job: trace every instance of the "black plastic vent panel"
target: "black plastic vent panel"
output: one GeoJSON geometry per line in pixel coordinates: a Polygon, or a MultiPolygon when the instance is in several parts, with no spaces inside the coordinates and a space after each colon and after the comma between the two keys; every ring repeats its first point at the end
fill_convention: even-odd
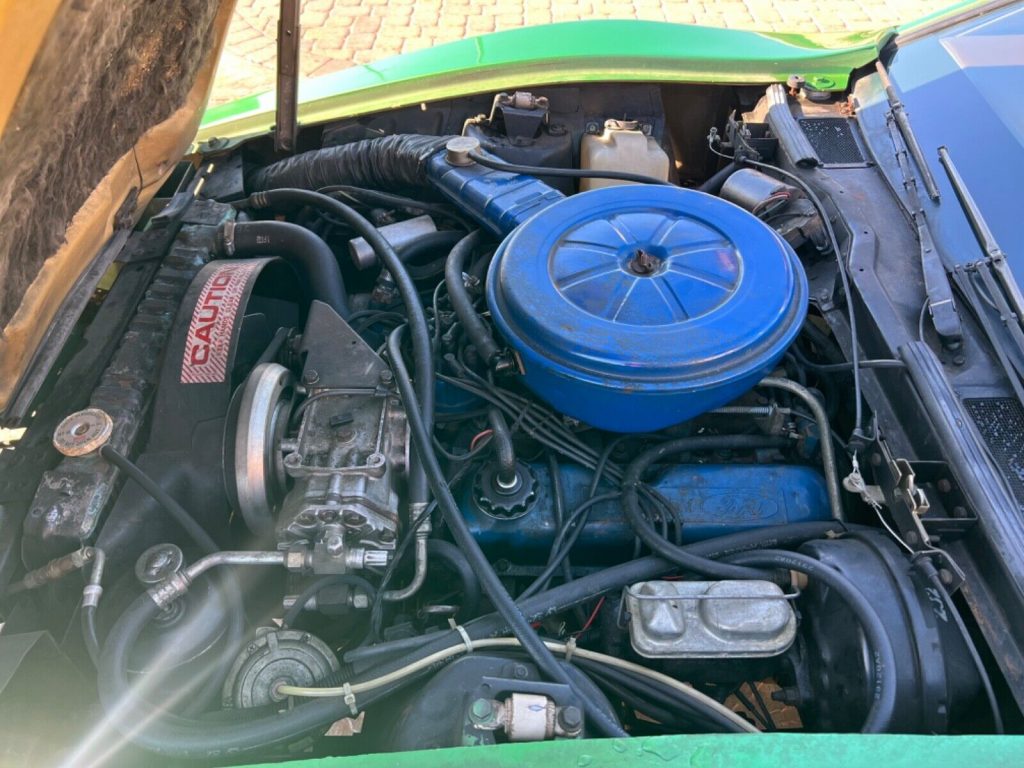
{"type": "Polygon", "coordinates": [[[996,462],[1006,477],[1022,509],[1024,509],[1024,408],[1015,398],[969,398],[962,402],[973,419],[987,444],[996,462]]]}
{"type": "Polygon", "coordinates": [[[837,117],[831,118],[804,118],[799,120],[800,126],[821,161],[825,165],[863,165],[865,160],[848,119],[837,117]]]}

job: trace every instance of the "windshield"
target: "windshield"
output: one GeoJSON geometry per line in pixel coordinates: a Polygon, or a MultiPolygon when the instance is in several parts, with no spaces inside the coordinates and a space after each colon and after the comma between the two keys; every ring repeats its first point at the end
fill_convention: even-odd
{"type": "MultiPolygon", "coordinates": [[[[306,0],[302,3],[300,71],[304,78],[314,77],[464,38],[521,27],[591,19],[633,19],[762,31],[811,34],[860,32],[885,28],[913,21],[952,5],[950,0],[845,0],[823,3],[812,0],[755,0],[715,2],[688,0],[473,0],[306,0]]],[[[239,0],[213,89],[210,107],[273,89],[275,74],[276,34],[279,0],[239,0]]]]}

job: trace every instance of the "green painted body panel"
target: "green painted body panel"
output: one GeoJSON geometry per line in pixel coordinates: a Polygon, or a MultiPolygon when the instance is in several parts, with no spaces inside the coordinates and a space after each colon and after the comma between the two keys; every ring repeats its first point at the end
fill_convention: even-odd
{"type": "MultiPolygon", "coordinates": [[[[772,33],[633,20],[590,20],[521,28],[461,40],[300,82],[299,121],[310,124],[419,103],[511,88],[602,81],[676,82],[745,84],[784,81],[790,74],[799,73],[822,90],[845,90],[851,71],[873,61],[880,45],[897,32],[906,32],[987,3],[983,0],[966,0],[900,27],[845,35],[772,33]]],[[[207,110],[197,135],[197,143],[215,137],[230,139],[264,134],[273,128],[275,97],[271,90],[207,110]]]]}
{"type": "MultiPolygon", "coordinates": [[[[309,124],[457,96],[522,87],[602,81],[678,82],[744,84],[782,81],[797,72],[824,90],[845,90],[851,70],[872,62],[880,45],[893,31],[824,38],[792,34],[764,34],[747,31],[629,20],[592,20],[523,28],[461,40],[300,82],[299,122],[309,124]]],[[[197,140],[249,136],[267,132],[273,126],[275,99],[272,91],[210,109],[203,118],[197,140]]]]}
{"type": "Polygon", "coordinates": [[[760,735],[697,735],[650,737],[622,740],[557,741],[369,755],[288,762],[289,768],[464,768],[538,768],[542,766],[573,768],[748,768],[796,768],[800,766],[856,768],[909,768],[952,766],[1018,766],[1024,763],[1024,736],[985,736],[837,735],[764,734],[760,735]]]}

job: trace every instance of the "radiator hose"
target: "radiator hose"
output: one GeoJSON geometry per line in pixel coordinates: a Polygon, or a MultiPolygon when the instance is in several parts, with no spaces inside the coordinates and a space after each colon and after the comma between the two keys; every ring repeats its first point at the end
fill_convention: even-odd
{"type": "Polygon", "coordinates": [[[277,221],[260,221],[238,222],[228,221],[223,224],[218,233],[218,247],[226,257],[247,258],[266,256],[278,256],[292,265],[300,275],[306,291],[311,298],[327,304],[343,319],[347,319],[349,315],[347,296],[341,271],[333,252],[324,240],[310,230],[292,223],[277,221]]]}

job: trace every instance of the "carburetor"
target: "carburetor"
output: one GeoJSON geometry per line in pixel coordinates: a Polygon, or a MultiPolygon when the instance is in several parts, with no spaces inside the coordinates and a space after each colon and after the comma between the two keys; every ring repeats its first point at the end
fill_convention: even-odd
{"type": "Polygon", "coordinates": [[[307,568],[318,574],[335,574],[388,564],[400,527],[397,485],[409,465],[406,415],[394,388],[391,371],[379,356],[328,306],[315,301],[296,352],[303,365],[300,383],[285,366],[267,362],[254,368],[241,394],[234,457],[234,484],[239,512],[256,535],[275,536],[277,548],[304,553],[307,568]],[[295,401],[304,389],[305,398],[295,406],[295,401]]]}

